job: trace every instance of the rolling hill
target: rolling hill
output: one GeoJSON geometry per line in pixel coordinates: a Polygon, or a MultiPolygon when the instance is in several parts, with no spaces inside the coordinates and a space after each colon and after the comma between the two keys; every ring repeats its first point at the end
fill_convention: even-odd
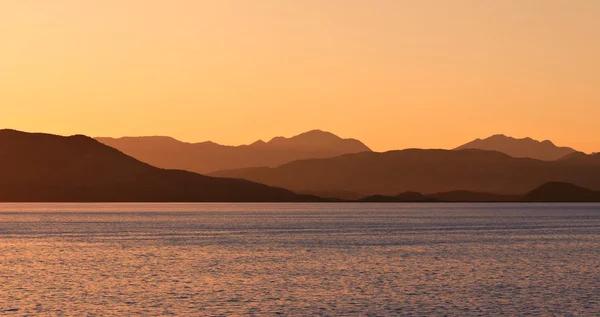
{"type": "Polygon", "coordinates": [[[36,133],[27,133],[11,130],[0,130],[0,201],[23,202],[49,202],[68,201],[72,202],[105,201],[115,202],[132,201],[179,201],[183,202],[218,201],[315,201],[319,199],[313,196],[298,195],[285,189],[277,188],[242,180],[209,177],[185,171],[160,169],[141,162],[86,136],[78,135],[67,137],[36,133]]]}
{"type": "Polygon", "coordinates": [[[568,183],[556,182],[551,182],[543,185],[528,193],[524,196],[524,200],[535,202],[600,202],[600,191],[595,191],[568,183]]]}
{"type": "Polygon", "coordinates": [[[378,195],[370,196],[360,199],[359,202],[600,202],[600,191],[594,191],[568,183],[554,182],[550,182],[544,184],[525,194],[521,195],[503,195],[462,191],[457,191],[427,195],[412,192],[408,192],[393,196],[386,196],[378,195]]]}
{"type": "Polygon", "coordinates": [[[479,150],[430,150],[410,149],[381,153],[369,152],[345,155],[333,158],[295,161],[275,168],[251,168],[221,171],[210,175],[216,176],[240,178],[284,188],[299,192],[344,192],[355,193],[360,196],[379,195],[389,196],[409,191],[429,194],[455,191],[459,190],[484,193],[511,195],[520,195],[544,183],[558,181],[594,189],[600,189],[600,163],[582,164],[571,160],[561,161],[544,161],[527,158],[515,158],[499,152],[479,150]]]}

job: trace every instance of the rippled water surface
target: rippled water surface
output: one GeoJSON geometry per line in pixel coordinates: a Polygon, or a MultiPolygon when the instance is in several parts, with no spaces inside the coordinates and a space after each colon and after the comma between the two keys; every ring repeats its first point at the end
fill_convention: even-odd
{"type": "Polygon", "coordinates": [[[273,315],[374,316],[413,315],[487,316],[494,315],[551,315],[600,316],[600,204],[170,204],[0,204],[0,316],[81,316],[180,315],[184,316],[273,315]]]}

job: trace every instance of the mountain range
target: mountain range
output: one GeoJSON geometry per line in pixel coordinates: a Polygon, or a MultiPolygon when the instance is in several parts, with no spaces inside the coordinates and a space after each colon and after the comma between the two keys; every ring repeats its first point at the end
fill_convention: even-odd
{"type": "Polygon", "coordinates": [[[594,191],[568,183],[556,182],[548,182],[523,195],[506,195],[482,193],[465,191],[457,191],[442,193],[425,195],[417,192],[407,192],[392,196],[375,195],[362,198],[358,202],[600,202],[600,191],[594,191]]]}
{"type": "Polygon", "coordinates": [[[19,202],[48,202],[137,201],[194,202],[217,201],[321,201],[317,197],[298,195],[288,190],[255,183],[246,180],[218,178],[205,176],[186,171],[160,169],[141,162],[99,142],[86,136],[78,135],[67,137],[35,133],[27,133],[11,130],[0,130],[0,201],[19,202]]]}
{"type": "MultiPolygon", "coordinates": [[[[81,135],[67,137],[38,133],[28,133],[11,130],[0,130],[0,201],[180,201],[184,202],[319,201],[359,200],[366,201],[595,201],[600,187],[600,153],[589,154],[573,151],[555,160],[546,160],[513,157],[499,151],[475,149],[440,150],[412,149],[380,153],[371,151],[359,141],[339,138],[331,133],[315,130],[290,138],[276,138],[268,142],[257,142],[251,145],[238,147],[225,147],[211,143],[214,148],[222,149],[224,164],[258,164],[269,161],[274,167],[251,167],[216,171],[205,176],[189,171],[154,167],[94,139],[81,135]],[[326,157],[295,160],[278,166],[274,161],[312,155],[326,157]],[[231,153],[256,153],[249,156],[257,160],[249,163],[231,153]]],[[[163,137],[147,138],[123,138],[116,141],[131,141],[135,144],[148,143],[149,151],[164,158],[180,158],[170,162],[194,162],[195,157],[188,157],[189,161],[181,161],[194,145],[163,137]],[[180,149],[170,152],[157,140],[180,149]]],[[[212,153],[209,161],[215,162],[216,155],[212,153]]],[[[198,147],[206,150],[206,143],[198,147]]]]}
{"type": "Polygon", "coordinates": [[[548,140],[542,141],[541,142],[530,138],[526,138],[518,139],[501,134],[497,134],[485,139],[477,139],[456,148],[457,150],[468,149],[477,149],[501,152],[513,157],[520,158],[531,158],[549,161],[554,161],[576,152],[577,151],[569,147],[558,147],[548,140]]]}
{"type": "Polygon", "coordinates": [[[313,130],[290,138],[276,137],[267,142],[259,140],[249,145],[233,146],[225,146],[211,142],[187,143],[168,137],[159,136],[151,137],[95,138],[99,141],[139,160],[160,168],[185,170],[203,174],[228,169],[263,166],[272,167],[298,160],[312,158],[327,158],[346,154],[372,151],[365,145],[356,139],[343,139],[331,133],[319,130],[313,130]]]}
{"type": "MultiPolygon", "coordinates": [[[[331,158],[347,154],[366,152],[371,152],[370,148],[363,143],[355,139],[343,139],[329,132],[318,130],[313,130],[289,138],[281,137],[274,138],[267,142],[260,140],[248,145],[234,146],[226,146],[212,142],[188,143],[164,136],[151,136],[112,138],[101,137],[95,138],[99,141],[139,160],[160,168],[185,170],[203,174],[219,172],[225,170],[255,167],[277,167],[284,164],[300,160],[318,158],[331,158]]],[[[519,139],[498,134],[484,139],[477,139],[456,148],[456,150],[469,149],[476,149],[501,152],[516,158],[531,158],[548,161],[553,161],[582,154],[579,158],[589,161],[589,157],[569,147],[558,147],[548,140],[544,141],[539,141],[528,138],[519,139]]]]}
{"type": "Polygon", "coordinates": [[[460,190],[498,194],[521,194],[548,182],[566,182],[592,189],[600,189],[600,160],[595,156],[586,156],[585,161],[578,155],[555,161],[545,161],[528,158],[515,158],[500,152],[470,149],[460,150],[431,150],[410,149],[383,153],[369,152],[349,154],[332,158],[295,161],[275,168],[261,167],[220,171],[209,175],[223,177],[240,178],[288,189],[300,193],[304,192],[326,196],[319,193],[352,193],[356,196],[383,195],[389,196],[409,191],[429,194],[460,190]]]}

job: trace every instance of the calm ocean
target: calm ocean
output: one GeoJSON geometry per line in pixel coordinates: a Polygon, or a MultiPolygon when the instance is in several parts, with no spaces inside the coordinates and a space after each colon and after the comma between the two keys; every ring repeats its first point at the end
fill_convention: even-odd
{"type": "Polygon", "coordinates": [[[600,204],[0,204],[0,315],[15,316],[164,316],[169,315],[192,316],[262,315],[271,316],[348,316],[447,315],[451,316],[550,315],[600,316],[600,204]]]}

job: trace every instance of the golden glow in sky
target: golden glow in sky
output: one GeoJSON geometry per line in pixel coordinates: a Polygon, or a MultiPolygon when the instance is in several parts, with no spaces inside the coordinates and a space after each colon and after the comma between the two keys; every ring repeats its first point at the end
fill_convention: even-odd
{"type": "Polygon", "coordinates": [[[358,138],[377,151],[410,147],[447,148],[496,133],[550,140],[586,151],[600,151],[600,1],[592,0],[281,0],[100,0],[5,0],[0,2],[0,127],[65,134],[80,133],[93,136],[167,135],[188,141],[212,140],[224,144],[242,144],[279,135],[289,136],[315,128],[331,131],[341,136],[358,138]]]}

